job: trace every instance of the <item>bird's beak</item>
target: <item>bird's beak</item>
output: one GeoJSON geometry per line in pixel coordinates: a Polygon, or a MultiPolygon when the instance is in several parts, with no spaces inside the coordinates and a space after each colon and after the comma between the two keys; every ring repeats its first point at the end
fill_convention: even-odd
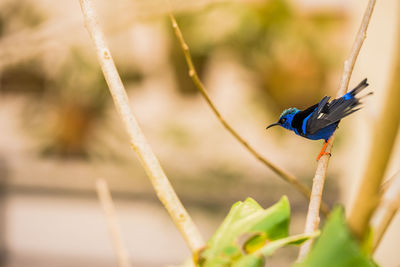
{"type": "Polygon", "coordinates": [[[266,129],[268,129],[274,126],[282,125],[278,122],[276,123],[274,123],[266,127],[266,129]]]}

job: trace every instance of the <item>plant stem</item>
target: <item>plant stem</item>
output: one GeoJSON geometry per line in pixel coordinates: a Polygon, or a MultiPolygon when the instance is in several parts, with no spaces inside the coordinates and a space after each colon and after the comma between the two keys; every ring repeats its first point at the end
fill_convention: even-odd
{"type": "MultiPolygon", "coordinates": [[[[184,39],[181,31],[179,27],[173,14],[170,14],[170,19],[176,36],[179,42],[183,52],[189,71],[189,76],[193,81],[195,86],[199,91],[206,101],[208,105],[211,109],[217,118],[227,131],[247,150],[257,159],[269,168],[276,174],[289,183],[295,187],[295,189],[308,199],[310,196],[311,192],[309,188],[298,180],[294,175],[284,170],[270,161],[264,157],[258,152],[242,137],[241,137],[237,131],[233,129],[223,117],[214,104],[208,94],[205,88],[198,75],[193,63],[189,48],[184,39]]],[[[321,208],[324,213],[327,214],[329,213],[329,208],[324,202],[321,208]]]]}
{"type": "Polygon", "coordinates": [[[170,183],[159,162],[152,150],[141,130],[131,110],[126,92],[116,68],[110,52],[106,44],[102,31],[97,23],[95,13],[90,0],[80,0],[81,6],[85,21],[85,25],[94,44],[97,56],[118,112],[124,124],[129,135],[132,147],[136,152],[155,190],[158,197],[166,209],[192,251],[194,253],[204,246],[204,242],[197,228],[189,215],[183,206],[170,183]]]}
{"type": "MultiPolygon", "coordinates": [[[[333,135],[326,149],[327,154],[323,155],[318,162],[317,169],[313,181],[312,191],[307,215],[304,233],[309,233],[317,230],[320,222],[319,212],[323,189],[330,157],[335,136],[333,135]]],[[[345,62],[341,80],[339,88],[337,92],[337,97],[341,96],[347,91],[352,72],[360,50],[365,39],[368,26],[375,4],[376,0],[369,0],[365,13],[355,40],[349,57],[345,62]]],[[[313,240],[307,241],[301,246],[298,259],[300,261],[306,256],[310,249],[313,242],[313,240]]]]}
{"type": "Polygon", "coordinates": [[[391,180],[390,184],[383,196],[377,209],[374,215],[374,219],[372,221],[373,235],[374,233],[373,240],[373,250],[375,251],[378,247],[382,239],[382,238],[391,222],[394,216],[400,207],[400,172],[398,172],[391,180]]]}
{"type": "Polygon", "coordinates": [[[117,219],[115,214],[115,210],[109,189],[105,180],[103,179],[98,179],[96,182],[96,191],[105,215],[110,233],[115,252],[118,260],[118,267],[129,267],[131,266],[128,255],[127,251],[123,243],[121,234],[120,230],[118,226],[117,219]]]}
{"type": "MultiPolygon", "coordinates": [[[[397,135],[400,122],[400,114],[398,111],[400,104],[400,85],[398,81],[398,75],[400,71],[400,49],[397,49],[394,59],[393,71],[391,75],[391,82],[388,88],[379,116],[371,128],[373,131],[373,137],[371,141],[371,146],[367,162],[365,166],[362,178],[356,192],[355,198],[350,208],[348,215],[348,223],[354,234],[361,240],[363,239],[368,230],[371,217],[378,204],[380,196],[380,188],[390,157],[395,141],[397,135]]],[[[397,23],[397,46],[400,45],[400,18],[397,23]]]]}

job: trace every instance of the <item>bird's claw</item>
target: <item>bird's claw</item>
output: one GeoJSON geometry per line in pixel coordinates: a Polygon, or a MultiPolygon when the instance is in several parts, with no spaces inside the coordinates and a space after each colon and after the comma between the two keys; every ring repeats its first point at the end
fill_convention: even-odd
{"type": "Polygon", "coordinates": [[[331,157],[331,153],[329,152],[323,152],[319,154],[316,160],[317,161],[319,161],[322,156],[325,155],[329,155],[327,156],[331,157]]]}

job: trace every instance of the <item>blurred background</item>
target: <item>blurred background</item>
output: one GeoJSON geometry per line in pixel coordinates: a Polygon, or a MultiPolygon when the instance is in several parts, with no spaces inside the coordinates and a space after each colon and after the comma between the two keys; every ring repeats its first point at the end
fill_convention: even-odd
{"type": "MultiPolygon", "coordinates": [[[[116,262],[104,217],[95,192],[95,180],[105,178],[111,189],[123,235],[133,266],[159,266],[178,265],[190,256],[189,250],[158,200],[130,145],[122,124],[116,113],[83,22],[79,1],[21,0],[0,0],[0,236],[1,266],[49,266],[115,266],[116,262]]],[[[310,186],[322,142],[306,140],[277,127],[265,132],[265,126],[276,121],[282,110],[294,106],[301,109],[317,102],[325,95],[336,95],[344,60],[348,55],[367,1],[267,0],[228,1],[218,0],[187,1],[169,0],[190,49],[198,71],[216,105],[227,120],[248,142],[270,160],[293,173],[310,186]]],[[[115,1],[95,0],[94,4],[118,69],[128,92],[133,109],[145,134],[183,203],[206,239],[212,235],[233,203],[251,196],[264,207],[270,206],[284,194],[289,197],[292,209],[291,233],[303,231],[307,204],[304,198],[247,152],[219,123],[188,77],[186,64],[167,17],[169,7],[165,0],[123,0],[115,1]]],[[[350,87],[367,77],[375,95],[365,100],[365,108],[342,122],[336,140],[323,199],[330,204],[348,204],[362,170],[368,148],[371,124],[378,112],[391,74],[392,56],[395,51],[395,37],[398,0],[377,1],[366,41],[356,65],[350,87]]],[[[397,215],[376,255],[376,260],[383,266],[400,267],[400,256],[396,246],[400,232],[400,219],[397,215]]],[[[288,248],[274,256],[270,266],[288,266],[297,256],[297,248],[288,248]]],[[[387,176],[393,174],[400,165],[400,145],[398,141],[387,176]]]]}

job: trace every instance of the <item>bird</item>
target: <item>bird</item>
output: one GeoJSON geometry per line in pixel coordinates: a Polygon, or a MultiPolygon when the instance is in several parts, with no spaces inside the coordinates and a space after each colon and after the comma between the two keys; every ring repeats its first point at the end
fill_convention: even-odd
{"type": "Polygon", "coordinates": [[[361,109],[361,99],[368,95],[372,95],[372,91],[361,97],[357,95],[370,84],[367,83],[367,78],[365,78],[353,89],[341,97],[334,99],[331,102],[329,96],[323,97],[321,101],[303,110],[300,110],[296,108],[289,108],[283,111],[279,118],[278,122],[272,123],[265,128],[268,129],[274,126],[280,126],[286,129],[294,132],[298,135],[305,138],[313,140],[318,140],[323,139],[325,142],[317,158],[317,162],[324,155],[330,153],[324,152],[332,136],[338,127],[341,119],[361,109]]]}

